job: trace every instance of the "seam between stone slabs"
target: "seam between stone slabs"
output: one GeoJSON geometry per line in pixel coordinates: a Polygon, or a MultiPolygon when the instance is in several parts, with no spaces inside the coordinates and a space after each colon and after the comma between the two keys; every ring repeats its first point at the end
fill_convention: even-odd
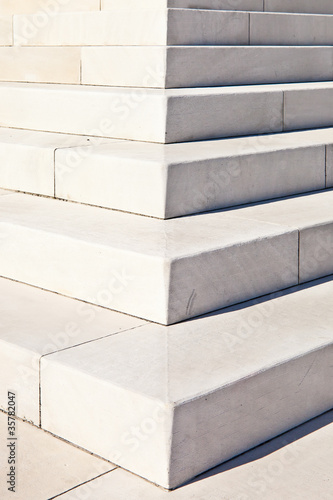
{"type": "MultiPolygon", "coordinates": [[[[40,431],[50,436],[51,436],[57,440],[67,444],[74,448],[78,449],[90,456],[92,456],[102,461],[111,464],[113,467],[112,471],[120,467],[119,466],[100,456],[67,440],[66,439],[38,426],[30,421],[15,415],[15,419],[25,424],[29,425],[33,427],[38,431],[40,431]]],[[[4,414],[4,415],[8,415],[8,412],[0,408],[0,412],[4,414]]]]}
{"type": "Polygon", "coordinates": [[[51,500],[62,497],[62,496],[75,490],[96,480],[108,474],[110,474],[119,467],[116,467],[116,468],[101,474],[95,477],[81,483],[80,483],[73,487],[67,490],[48,498],[47,500],[51,500]]]}
{"type": "Polygon", "coordinates": [[[49,293],[53,293],[57,295],[89,305],[101,308],[105,310],[115,312],[135,319],[144,321],[146,325],[147,324],[156,324],[162,326],[167,326],[155,321],[149,320],[145,318],[117,310],[118,309],[111,309],[105,306],[100,305],[80,299],[68,295],[64,295],[58,292],[54,291],[22,281],[17,280],[7,276],[0,275],[0,279],[5,279],[21,284],[35,288],[49,293]]]}
{"type": "MultiPolygon", "coordinates": [[[[102,461],[113,466],[110,470],[100,474],[69,489],[49,498],[48,500],[52,500],[53,498],[57,498],[62,495],[79,487],[83,485],[91,482],[105,475],[113,472],[121,468],[104,458],[89,451],[73,443],[42,428],[40,428],[31,422],[23,419],[21,417],[15,416],[15,419],[26,424],[26,425],[30,425],[40,432],[41,431],[59,441],[65,443],[70,446],[81,451],[86,454],[102,461]]],[[[7,411],[0,408],[0,412],[7,416],[7,411]]]]}
{"type": "Polygon", "coordinates": [[[65,351],[79,347],[83,345],[91,343],[97,341],[103,340],[107,338],[115,336],[119,334],[131,331],[146,326],[146,323],[130,328],[117,332],[112,333],[101,337],[84,342],[71,346],[51,352],[52,353],[43,354],[40,356],[38,364],[39,368],[38,379],[39,377],[39,399],[38,403],[39,407],[39,427],[42,428],[42,382],[41,363],[43,358],[60,352],[65,351]]]}

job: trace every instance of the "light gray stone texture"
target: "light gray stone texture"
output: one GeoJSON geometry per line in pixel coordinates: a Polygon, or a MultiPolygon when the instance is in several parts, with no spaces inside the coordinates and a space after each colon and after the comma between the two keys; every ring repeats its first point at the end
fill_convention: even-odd
{"type": "Polygon", "coordinates": [[[333,41],[333,19],[331,15],[322,16],[318,15],[298,14],[289,14],[271,13],[250,13],[250,45],[332,45],[333,41]]]}
{"type": "Polygon", "coordinates": [[[45,428],[110,460],[153,482],[168,488],[176,487],[200,473],[331,408],[333,404],[332,386],[326,382],[332,378],[333,335],[332,328],[332,281],[270,300],[198,319],[167,328],[151,325],[42,358],[42,421],[45,428]],[[103,428],[103,434],[95,433],[90,424],[97,420],[103,428]],[[100,402],[98,409],[91,402],[90,393],[100,402]],[[62,407],[71,408],[68,413],[61,412],[62,407]],[[66,383],[67,391],[60,389],[66,383]]]}

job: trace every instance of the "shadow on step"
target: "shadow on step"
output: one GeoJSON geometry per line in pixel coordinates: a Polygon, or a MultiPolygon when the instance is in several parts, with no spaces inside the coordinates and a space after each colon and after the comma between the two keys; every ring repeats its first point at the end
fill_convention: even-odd
{"type": "MultiPolygon", "coordinates": [[[[266,457],[279,450],[284,448],[321,429],[333,423],[333,409],[293,429],[242,454],[198,476],[185,485],[194,483],[213,476],[218,475],[230,470],[237,468],[266,457]]],[[[290,451],[289,455],[292,456],[292,455],[296,456],[302,453],[301,449],[295,448],[294,451],[290,451]]]]}

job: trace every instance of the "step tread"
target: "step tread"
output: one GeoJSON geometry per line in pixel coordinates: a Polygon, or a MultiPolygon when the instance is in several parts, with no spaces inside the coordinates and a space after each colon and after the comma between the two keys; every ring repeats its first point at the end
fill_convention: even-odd
{"type": "MultiPolygon", "coordinates": [[[[31,228],[31,230],[56,234],[63,237],[82,241],[94,245],[112,247],[121,251],[141,254],[163,259],[177,259],[207,251],[213,251],[222,246],[226,247],[240,244],[253,239],[269,237],[290,232],[289,224],[284,225],[246,221],[241,218],[242,209],[235,218],[231,212],[221,212],[202,214],[193,217],[173,219],[167,221],[77,204],[66,204],[61,201],[14,193],[1,201],[0,224],[31,228]]],[[[313,201],[318,212],[312,214],[312,222],[320,220],[330,221],[333,217],[333,213],[322,209],[321,198],[313,201]]],[[[333,191],[326,194],[327,200],[333,200],[333,191]]],[[[320,193],[322,198],[326,193],[320,193]]]]}

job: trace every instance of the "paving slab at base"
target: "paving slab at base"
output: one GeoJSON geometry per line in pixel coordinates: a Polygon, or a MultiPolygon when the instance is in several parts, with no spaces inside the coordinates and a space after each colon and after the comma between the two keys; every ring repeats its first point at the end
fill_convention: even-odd
{"type": "Polygon", "coordinates": [[[118,469],[59,497],[59,500],[80,500],[84,498],[88,500],[110,500],[110,490],[112,494],[112,500],[189,500],[201,500],[205,499],[216,500],[226,499],[231,500],[253,500],[260,498],[267,500],[281,500],[281,498],[301,498],[305,500],[313,500],[319,497],[323,500],[331,500],[331,464],[333,460],[333,411],[324,414],[234,459],[199,476],[188,484],[172,492],[164,491],[124,470],[118,469]]]}
{"type": "Polygon", "coordinates": [[[2,388],[0,402],[0,409],[8,409],[7,391],[15,392],[17,400],[17,415],[38,425],[39,421],[39,365],[41,356],[110,335],[142,325],[143,321],[134,318],[70,299],[9,280],[0,278],[0,313],[1,317],[0,332],[0,376],[2,388]]]}
{"type": "MultiPolygon", "coordinates": [[[[82,47],[82,84],[140,87],[181,88],[230,85],[321,81],[333,79],[333,47],[219,47],[213,46],[179,47],[82,47]]],[[[16,72],[21,75],[22,69],[18,63],[16,72]]],[[[0,70],[0,80],[3,80],[2,74],[6,71],[0,70]]],[[[58,76],[55,70],[54,82],[58,76]]]]}
{"type": "Polygon", "coordinates": [[[212,213],[166,221],[39,197],[19,194],[0,197],[0,218],[1,248],[0,275],[79,299],[164,324],[169,324],[293,285],[298,284],[298,231],[281,226],[236,218],[227,213],[212,213]]]}
{"type": "Polygon", "coordinates": [[[333,287],[331,281],[276,298],[169,327],[152,325],[44,357],[41,364],[42,427],[167,488],[174,488],[202,472],[332,408],[333,394],[331,385],[333,348],[332,310],[333,287]],[[101,430],[99,434],[93,424],[97,420],[101,430]],[[91,405],[92,397],[100,404],[91,405]]]}
{"type": "Polygon", "coordinates": [[[108,145],[81,147],[69,149],[57,149],[55,157],[55,187],[56,197],[69,200],[161,218],[169,218],[211,210],[319,189],[326,188],[326,166],[328,171],[327,179],[328,185],[333,186],[333,159],[328,152],[326,163],[326,144],[333,144],[333,129],[319,129],[300,132],[167,145],[151,144],[129,141],[120,141],[108,145]]]}
{"type": "MultiPolygon", "coordinates": [[[[113,142],[111,139],[98,139],[91,137],[86,137],[16,129],[8,129],[0,128],[0,187],[13,190],[28,192],[41,195],[54,196],[54,184],[55,152],[59,149],[67,149],[67,156],[68,164],[73,165],[70,163],[71,155],[71,148],[82,147],[87,145],[98,145],[113,142]]],[[[90,151],[94,151],[94,146],[90,151]]]]}
{"type": "MultiPolygon", "coordinates": [[[[0,451],[0,471],[2,479],[0,486],[0,494],[2,499],[6,500],[13,497],[17,500],[45,500],[70,490],[115,469],[113,465],[78,449],[25,422],[15,420],[15,429],[17,440],[16,449],[15,478],[13,490],[8,490],[11,486],[7,482],[10,466],[8,462],[8,449],[4,443],[0,451]]],[[[0,411],[0,433],[2,444],[8,438],[8,416],[0,411]]]]}

